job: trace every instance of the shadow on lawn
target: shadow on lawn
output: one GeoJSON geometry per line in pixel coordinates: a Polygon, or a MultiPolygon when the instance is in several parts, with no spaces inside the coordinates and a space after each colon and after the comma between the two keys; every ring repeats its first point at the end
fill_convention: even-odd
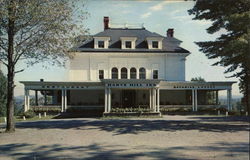
{"type": "MultiPolygon", "coordinates": [[[[157,120],[151,119],[147,120],[121,119],[102,120],[94,119],[77,119],[41,121],[31,122],[27,122],[17,123],[17,128],[26,128],[49,129],[70,129],[85,130],[96,129],[105,131],[112,132],[116,135],[123,134],[137,134],[142,132],[159,131],[169,131],[171,132],[187,130],[196,130],[208,132],[232,132],[245,131],[249,131],[249,125],[246,123],[234,124],[230,122],[220,123],[214,123],[218,121],[211,121],[211,119],[205,119],[200,120],[200,119],[204,117],[197,117],[199,120],[157,120]]],[[[220,119],[220,122],[224,122],[223,119],[220,119]]]]}
{"type": "Polygon", "coordinates": [[[106,146],[108,145],[93,144],[86,146],[67,146],[59,144],[48,145],[44,145],[38,146],[34,144],[20,143],[22,144],[12,144],[0,145],[0,157],[10,157],[15,159],[24,160],[40,160],[47,159],[45,160],[66,159],[75,159],[96,160],[100,159],[104,160],[121,159],[135,159],[139,158],[142,159],[144,158],[164,160],[165,159],[177,159],[190,160],[203,158],[207,159],[208,158],[222,158],[226,159],[230,157],[244,158],[248,158],[248,150],[249,148],[248,143],[216,143],[206,147],[202,146],[197,146],[193,147],[187,146],[178,147],[158,148],[153,148],[149,146],[138,146],[135,148],[124,149],[127,148],[121,145],[106,146]],[[187,152],[194,152],[196,156],[190,157],[187,156],[187,152]],[[198,154],[203,156],[198,158],[196,154],[201,152],[205,154],[198,154]],[[206,155],[210,152],[210,156],[206,155]],[[215,157],[211,157],[212,154],[215,157]],[[213,153],[216,151],[216,154],[213,153]]]}

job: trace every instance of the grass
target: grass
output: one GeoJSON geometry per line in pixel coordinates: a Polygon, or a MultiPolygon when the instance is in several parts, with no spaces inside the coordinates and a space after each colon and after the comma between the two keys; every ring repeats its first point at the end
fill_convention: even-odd
{"type": "MultiPolygon", "coordinates": [[[[15,121],[17,122],[28,121],[32,121],[47,120],[52,119],[57,115],[48,115],[45,117],[42,116],[40,119],[38,116],[36,116],[32,118],[26,118],[26,120],[23,120],[23,118],[19,116],[15,116],[15,121]]],[[[0,123],[4,123],[4,117],[0,117],[0,123]]]]}

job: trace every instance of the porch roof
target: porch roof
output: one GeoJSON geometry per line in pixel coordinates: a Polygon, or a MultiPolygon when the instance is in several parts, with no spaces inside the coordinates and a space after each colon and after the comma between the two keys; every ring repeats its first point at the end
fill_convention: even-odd
{"type": "MultiPolygon", "coordinates": [[[[213,89],[218,90],[231,89],[233,83],[237,83],[234,81],[230,81],[226,82],[226,81],[204,82],[179,81],[169,81],[158,79],[104,79],[98,82],[85,82],[63,81],[20,81],[20,83],[24,84],[26,89],[41,89],[45,90],[50,89],[48,90],[59,89],[103,89],[110,84],[153,84],[153,86],[149,86],[149,88],[156,86],[162,89],[213,89]]],[[[138,88],[138,86],[134,85],[130,86],[130,88],[138,88]]],[[[141,88],[144,87],[148,88],[148,85],[145,86],[143,85],[139,87],[141,88]]],[[[119,88],[121,87],[120,85],[119,88]]]]}

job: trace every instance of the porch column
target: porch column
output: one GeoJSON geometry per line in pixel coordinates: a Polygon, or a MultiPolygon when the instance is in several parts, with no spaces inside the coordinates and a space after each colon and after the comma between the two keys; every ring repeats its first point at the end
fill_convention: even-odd
{"type": "Polygon", "coordinates": [[[108,88],[108,114],[111,110],[111,88],[108,88]]]}
{"type": "Polygon", "coordinates": [[[196,90],[192,89],[192,111],[195,111],[195,91],[196,90]]]}
{"type": "Polygon", "coordinates": [[[35,105],[38,106],[38,92],[39,91],[35,90],[35,105]]]}
{"type": "Polygon", "coordinates": [[[152,108],[152,89],[150,87],[149,92],[149,106],[151,110],[152,108]]]}
{"type": "Polygon", "coordinates": [[[25,89],[25,96],[24,109],[25,112],[29,110],[30,108],[30,101],[29,103],[30,99],[29,94],[29,90],[25,89]]]}
{"type": "Polygon", "coordinates": [[[157,89],[153,88],[153,109],[155,113],[156,111],[156,90],[157,89]]]}
{"type": "Polygon", "coordinates": [[[64,90],[65,94],[64,92],[64,112],[66,112],[67,108],[67,90],[64,90]]]}
{"type": "Polygon", "coordinates": [[[157,110],[155,111],[160,112],[160,90],[161,89],[157,88],[157,110]]]}
{"type": "Polygon", "coordinates": [[[64,96],[64,90],[61,90],[61,112],[64,112],[64,101],[65,103],[64,96]]]}
{"type": "Polygon", "coordinates": [[[227,105],[228,111],[231,111],[232,109],[231,102],[232,94],[231,89],[228,89],[227,92],[227,105]]]}
{"type": "Polygon", "coordinates": [[[105,109],[104,107],[104,112],[108,112],[108,90],[109,89],[105,88],[105,107],[104,105],[105,109]]]}

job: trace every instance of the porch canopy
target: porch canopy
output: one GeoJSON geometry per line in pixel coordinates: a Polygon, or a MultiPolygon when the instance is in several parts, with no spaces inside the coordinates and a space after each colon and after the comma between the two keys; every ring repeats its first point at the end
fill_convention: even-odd
{"type": "Polygon", "coordinates": [[[195,82],[179,81],[181,82],[175,81],[169,81],[157,79],[103,79],[98,82],[74,82],[42,81],[21,81],[20,83],[24,84],[25,94],[25,102],[24,109],[25,111],[29,110],[30,106],[30,100],[29,91],[34,89],[35,93],[36,103],[37,105],[37,91],[44,91],[45,99],[47,94],[51,91],[60,91],[61,105],[61,111],[65,112],[67,108],[67,91],[72,90],[105,90],[104,101],[104,111],[108,114],[111,110],[111,92],[117,90],[130,90],[134,89],[139,90],[149,90],[149,107],[155,112],[160,112],[160,91],[169,90],[188,90],[192,91],[192,107],[193,111],[197,111],[198,106],[197,95],[198,90],[215,90],[213,91],[226,90],[227,92],[227,106],[228,110],[232,109],[231,103],[232,95],[232,84],[237,82],[195,82]]]}
{"type": "Polygon", "coordinates": [[[181,82],[175,81],[161,81],[159,85],[160,85],[160,90],[191,90],[192,92],[192,107],[193,111],[197,111],[198,110],[198,106],[197,93],[199,91],[211,90],[212,91],[217,91],[216,93],[217,93],[216,97],[218,98],[218,91],[223,90],[226,90],[227,92],[227,108],[228,110],[232,110],[231,99],[232,101],[232,84],[237,82],[233,81],[231,81],[225,82],[226,81],[219,82],[221,81],[211,82],[204,82],[186,81],[179,81],[181,82]]]}
{"type": "Polygon", "coordinates": [[[160,112],[160,98],[159,93],[160,95],[159,86],[161,80],[157,79],[103,79],[102,81],[105,85],[105,113],[109,113],[111,110],[111,94],[112,90],[125,89],[137,89],[135,90],[145,89],[149,91],[149,108],[153,110],[155,112],[160,112]]]}
{"type": "Polygon", "coordinates": [[[38,91],[44,92],[45,102],[46,104],[46,94],[50,93],[47,91],[61,91],[61,112],[65,112],[67,108],[67,91],[72,90],[104,90],[105,87],[104,86],[102,82],[69,82],[49,81],[20,81],[20,83],[24,84],[25,94],[24,99],[24,111],[26,111],[30,109],[30,95],[29,91],[32,90],[36,91],[35,92],[35,103],[38,104],[38,91]]]}

